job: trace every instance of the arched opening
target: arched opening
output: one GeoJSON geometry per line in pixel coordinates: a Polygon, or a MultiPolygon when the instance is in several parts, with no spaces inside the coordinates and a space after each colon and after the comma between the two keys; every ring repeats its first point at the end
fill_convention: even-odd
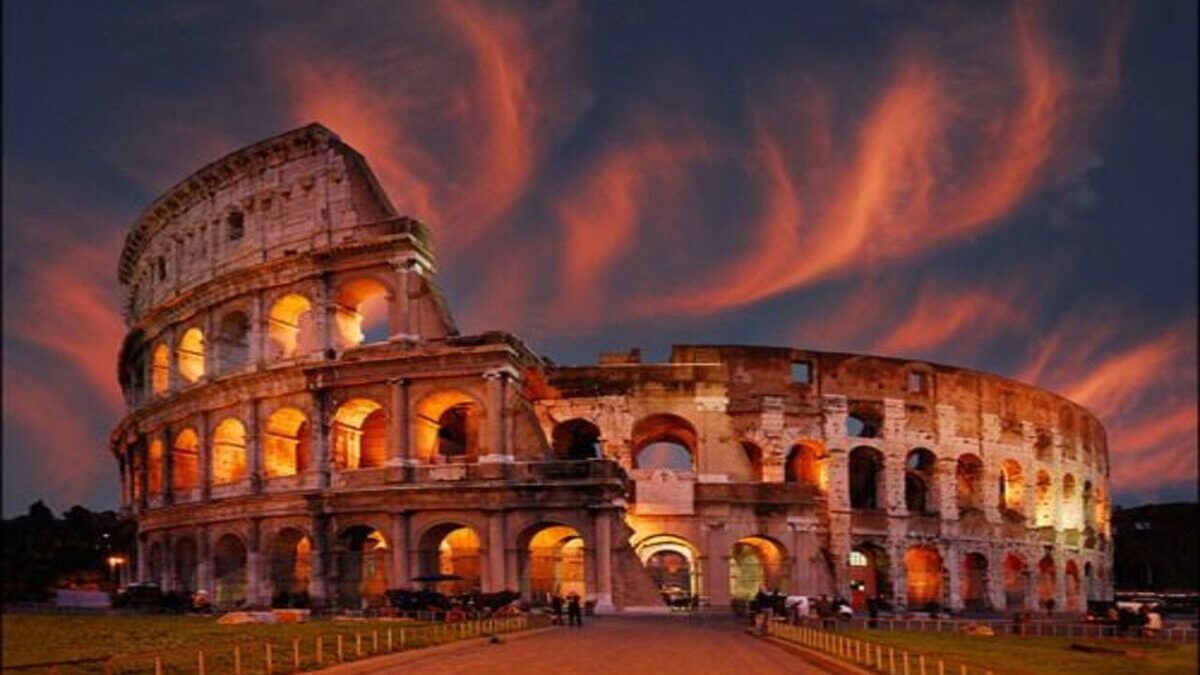
{"type": "Polygon", "coordinates": [[[1004,559],[1003,579],[1006,605],[1009,610],[1019,610],[1024,608],[1026,595],[1026,578],[1027,572],[1025,560],[1020,556],[1009,552],[1004,559]]]}
{"type": "Polygon", "coordinates": [[[264,432],[263,455],[264,469],[268,477],[291,476],[301,474],[307,471],[310,459],[311,434],[306,416],[298,409],[286,407],[275,410],[267,419],[264,432]]]}
{"type": "Polygon", "coordinates": [[[693,470],[693,458],[697,444],[697,437],[694,427],[686,420],[673,414],[655,414],[642,419],[635,424],[632,432],[635,468],[651,470],[663,470],[684,472],[693,470]]]}
{"type": "Polygon", "coordinates": [[[174,547],[174,577],[177,590],[187,594],[196,591],[196,573],[198,558],[198,548],[195,540],[189,537],[177,540],[174,547]]]}
{"type": "Polygon", "coordinates": [[[158,542],[154,542],[149,546],[148,557],[148,567],[149,581],[162,587],[164,581],[164,553],[162,545],[158,542]]]}
{"type": "Polygon", "coordinates": [[[1084,597],[1088,600],[1098,599],[1095,596],[1094,570],[1091,562],[1086,562],[1084,565],[1084,575],[1083,579],[1084,587],[1084,597]]]}
{"type": "Polygon", "coordinates": [[[447,577],[458,577],[432,583],[437,591],[447,595],[456,595],[481,591],[482,565],[481,539],[473,528],[457,523],[446,523],[431,528],[422,536],[420,544],[420,576],[424,578],[447,577]]]}
{"type": "Polygon", "coordinates": [[[905,563],[907,586],[907,607],[916,610],[930,610],[941,605],[942,591],[942,559],[936,548],[929,546],[913,546],[905,552],[905,563]]]}
{"type": "Polygon", "coordinates": [[[224,418],[213,431],[213,463],[212,478],[214,484],[229,484],[245,478],[248,474],[246,434],[244,425],[237,418],[224,418]]]}
{"type": "Polygon", "coordinates": [[[851,507],[857,509],[881,509],[883,505],[878,496],[883,493],[884,457],[877,449],[865,446],[860,446],[851,450],[849,457],[849,487],[851,507]]]}
{"type": "Polygon", "coordinates": [[[786,595],[788,590],[788,576],[786,552],[782,546],[770,539],[759,536],[751,536],[739,540],[733,544],[729,565],[729,579],[731,596],[733,600],[749,601],[760,591],[771,592],[778,591],[786,595]]]}
{"type": "Polygon", "coordinates": [[[585,550],[584,541],[577,530],[569,526],[554,524],[541,524],[533,527],[518,540],[529,542],[522,547],[522,558],[519,562],[521,593],[535,605],[547,605],[555,595],[565,597],[575,593],[581,598],[586,597],[585,571],[585,550]]]}
{"type": "Polygon", "coordinates": [[[173,440],[171,452],[172,476],[172,488],[176,491],[184,491],[191,490],[197,487],[199,482],[199,440],[195,431],[190,428],[185,428],[178,433],[173,440]]]}
{"type": "Polygon", "coordinates": [[[635,551],[662,597],[668,604],[685,601],[698,594],[702,586],[701,571],[698,564],[699,554],[695,546],[684,538],[669,534],[658,534],[643,539],[635,547],[635,551]]]}
{"type": "Polygon", "coordinates": [[[882,419],[876,411],[861,407],[850,411],[846,419],[846,435],[851,437],[866,438],[879,438],[882,427],[882,419]]]}
{"type": "Polygon", "coordinates": [[[755,444],[748,441],[742,441],[741,445],[744,455],[750,468],[750,477],[752,481],[761,482],[764,476],[763,469],[763,454],[761,448],[755,444]]]}
{"type": "Polygon", "coordinates": [[[1094,496],[1093,487],[1091,481],[1085,481],[1082,490],[1082,509],[1084,521],[1084,528],[1094,528],[1096,521],[1095,517],[1094,496]]]}
{"type": "Polygon", "coordinates": [[[1062,493],[1061,497],[1062,505],[1062,514],[1063,526],[1067,528],[1077,528],[1079,524],[1077,516],[1078,512],[1078,508],[1075,478],[1070,474],[1065,474],[1062,480],[1062,493]]]}
{"type": "Polygon", "coordinates": [[[1064,583],[1066,611],[1073,612],[1078,612],[1082,611],[1081,595],[1081,581],[1078,566],[1074,560],[1068,560],[1064,567],[1064,574],[1065,576],[1064,583]]]}
{"type": "Polygon", "coordinates": [[[387,340],[389,336],[389,309],[391,294],[388,288],[378,280],[364,277],[348,281],[340,285],[335,296],[336,309],[334,318],[338,348],[345,348],[387,340]]]}
{"type": "Polygon", "coordinates": [[[1035,445],[1035,456],[1038,461],[1048,462],[1053,460],[1053,451],[1052,438],[1050,434],[1044,430],[1038,430],[1036,434],[1035,445]]]}
{"type": "Polygon", "coordinates": [[[154,437],[148,446],[147,469],[147,490],[149,496],[157,496],[163,494],[164,482],[164,445],[160,438],[154,437]]]}
{"type": "Polygon", "coordinates": [[[180,376],[185,382],[192,383],[199,381],[205,375],[205,345],[203,333],[199,328],[194,327],[185,331],[180,339],[177,351],[177,369],[180,376]]]}
{"type": "Polygon", "coordinates": [[[268,337],[271,351],[269,356],[272,360],[286,358],[310,352],[317,347],[312,308],[312,303],[305,296],[297,294],[288,294],[277,300],[272,306],[268,314],[268,337]]]}
{"type": "Polygon", "coordinates": [[[890,560],[886,552],[882,547],[869,543],[864,543],[853,549],[848,555],[848,564],[852,607],[857,611],[867,610],[869,598],[889,598],[893,593],[890,578],[890,560]]]}
{"type": "Polygon", "coordinates": [[[241,311],[231,311],[221,319],[217,340],[217,367],[219,372],[228,372],[244,365],[249,361],[250,333],[250,321],[247,315],[241,311]]]}
{"type": "Polygon", "coordinates": [[[373,400],[364,398],[354,398],[337,407],[332,426],[332,449],[334,466],[339,470],[352,470],[381,467],[386,463],[387,447],[387,423],[386,414],[381,405],[373,400]]]}
{"type": "Polygon", "coordinates": [[[337,594],[339,604],[345,608],[357,609],[382,606],[386,600],[385,593],[388,587],[387,575],[389,552],[388,542],[380,531],[364,525],[358,525],[343,530],[338,539],[337,594]]]}
{"type": "Polygon", "coordinates": [[[484,408],[472,397],[455,389],[434,393],[422,399],[416,410],[416,441],[419,455],[424,461],[457,463],[475,460],[480,453],[480,431],[484,425],[484,408]]]}
{"type": "Polygon", "coordinates": [[[986,556],[978,552],[965,554],[962,559],[961,578],[961,596],[966,610],[980,611],[988,609],[990,605],[987,591],[988,581],[988,562],[986,556]]]}
{"type": "Polygon", "coordinates": [[[999,483],[999,508],[1015,514],[1023,514],[1023,494],[1024,490],[1022,468],[1016,460],[1007,459],[1001,462],[1001,469],[999,483]]]}
{"type": "Polygon", "coordinates": [[[816,449],[806,444],[796,444],[790,450],[784,467],[785,482],[802,484],[816,487],[820,485],[820,467],[818,459],[818,453],[816,449]]]}
{"type": "Polygon", "coordinates": [[[247,553],[242,541],[235,535],[227,534],[218,539],[213,548],[214,604],[221,607],[235,607],[245,604],[247,597],[246,593],[247,575],[246,571],[247,553]]]}
{"type": "Polygon", "coordinates": [[[601,458],[600,432],[597,426],[586,420],[576,418],[555,424],[552,434],[552,447],[555,459],[564,460],[577,460],[596,459],[601,458]]]}
{"type": "Polygon", "coordinates": [[[1044,470],[1039,470],[1036,475],[1035,510],[1036,526],[1041,527],[1054,526],[1054,505],[1052,480],[1049,473],[1044,470]]]}
{"type": "Polygon", "coordinates": [[[982,505],[982,488],[983,464],[979,457],[970,453],[959,456],[956,467],[957,501],[960,512],[980,509],[982,505]]]}
{"type": "Polygon", "coordinates": [[[1045,608],[1051,608],[1054,601],[1055,594],[1056,570],[1053,558],[1048,554],[1040,560],[1038,565],[1037,588],[1037,594],[1039,605],[1045,608]]]}
{"type": "Polygon", "coordinates": [[[932,451],[925,448],[917,448],[907,453],[905,465],[905,500],[906,508],[910,514],[927,514],[936,512],[936,491],[934,491],[936,458],[932,451]]]}
{"type": "Polygon", "coordinates": [[[157,396],[166,394],[169,389],[169,373],[170,351],[166,344],[160,343],[154,349],[152,355],[152,371],[151,375],[152,393],[157,396]]]}
{"type": "Polygon", "coordinates": [[[310,539],[302,532],[293,528],[286,528],[275,535],[270,545],[268,564],[270,577],[273,607],[290,607],[307,606],[307,592],[311,574],[312,545],[310,539]]]}

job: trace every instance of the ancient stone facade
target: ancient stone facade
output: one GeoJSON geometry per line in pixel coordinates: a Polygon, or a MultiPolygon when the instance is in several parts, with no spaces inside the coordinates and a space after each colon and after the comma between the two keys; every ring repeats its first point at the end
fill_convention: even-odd
{"type": "Polygon", "coordinates": [[[110,439],[122,475],[122,504],[139,519],[138,578],[174,590],[206,589],[220,605],[288,603],[305,594],[313,605],[359,606],[381,602],[383,590],[436,582],[446,592],[519,590],[535,603],[555,592],[578,591],[603,610],[661,605],[663,598],[696,596],[716,606],[734,605],[762,588],[797,594],[841,594],[860,604],[876,594],[901,608],[1006,609],[1045,606],[1077,612],[1085,599],[1111,597],[1107,446],[1103,428],[1089,412],[1061,397],[1011,380],[959,368],[879,357],[760,347],[676,346],[667,363],[644,364],[637,353],[603,355],[597,366],[554,367],[509,334],[460,335],[438,290],[430,236],[423,223],[398,215],[359,154],[317,124],[236,151],[187,178],[154,203],[133,226],[120,261],[130,328],[118,366],[129,411],[110,439]]]}

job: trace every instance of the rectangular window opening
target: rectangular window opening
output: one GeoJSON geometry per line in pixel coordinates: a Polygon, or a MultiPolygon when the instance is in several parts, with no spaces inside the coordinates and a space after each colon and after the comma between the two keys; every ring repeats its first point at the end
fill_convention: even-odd
{"type": "Polygon", "coordinates": [[[810,384],[812,380],[812,372],[811,363],[807,361],[796,361],[791,363],[791,378],[793,383],[804,384],[810,384]]]}

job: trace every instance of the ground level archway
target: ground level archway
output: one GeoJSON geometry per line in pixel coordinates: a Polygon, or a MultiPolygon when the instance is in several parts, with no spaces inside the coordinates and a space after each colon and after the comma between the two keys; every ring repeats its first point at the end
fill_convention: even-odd
{"type": "Polygon", "coordinates": [[[660,534],[645,538],[635,546],[635,551],[653,582],[664,598],[670,600],[699,595],[702,587],[702,571],[699,564],[699,553],[697,548],[687,540],[679,536],[668,534],[660,534]]]}
{"type": "Polygon", "coordinates": [[[579,532],[572,527],[560,524],[549,523],[532,526],[519,540],[521,545],[519,562],[521,594],[535,605],[547,605],[555,595],[563,597],[575,594],[582,598],[586,598],[585,542],[579,532]]]}
{"type": "Polygon", "coordinates": [[[420,554],[419,578],[429,578],[437,576],[455,576],[460,578],[432,583],[431,587],[443,594],[454,595],[482,591],[482,548],[480,536],[472,527],[457,523],[445,523],[429,529],[421,538],[419,548],[420,554]]]}
{"type": "Polygon", "coordinates": [[[388,587],[387,572],[388,568],[389,546],[386,537],[378,530],[366,525],[359,525],[344,529],[338,537],[337,566],[337,599],[341,606],[358,610],[366,606],[382,606],[386,600],[385,592],[388,587]]]}
{"type": "Polygon", "coordinates": [[[786,595],[788,591],[787,551],[779,544],[768,538],[759,536],[751,536],[738,540],[732,547],[729,565],[729,581],[731,598],[735,601],[749,601],[760,591],[771,593],[777,591],[786,595]]]}

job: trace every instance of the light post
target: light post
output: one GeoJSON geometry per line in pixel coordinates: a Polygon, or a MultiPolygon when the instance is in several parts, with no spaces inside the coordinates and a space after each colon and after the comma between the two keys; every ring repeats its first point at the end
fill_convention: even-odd
{"type": "Polygon", "coordinates": [[[107,561],[110,571],[110,578],[119,589],[120,586],[120,579],[118,573],[118,568],[127,563],[126,557],[122,555],[109,555],[107,561]]]}

